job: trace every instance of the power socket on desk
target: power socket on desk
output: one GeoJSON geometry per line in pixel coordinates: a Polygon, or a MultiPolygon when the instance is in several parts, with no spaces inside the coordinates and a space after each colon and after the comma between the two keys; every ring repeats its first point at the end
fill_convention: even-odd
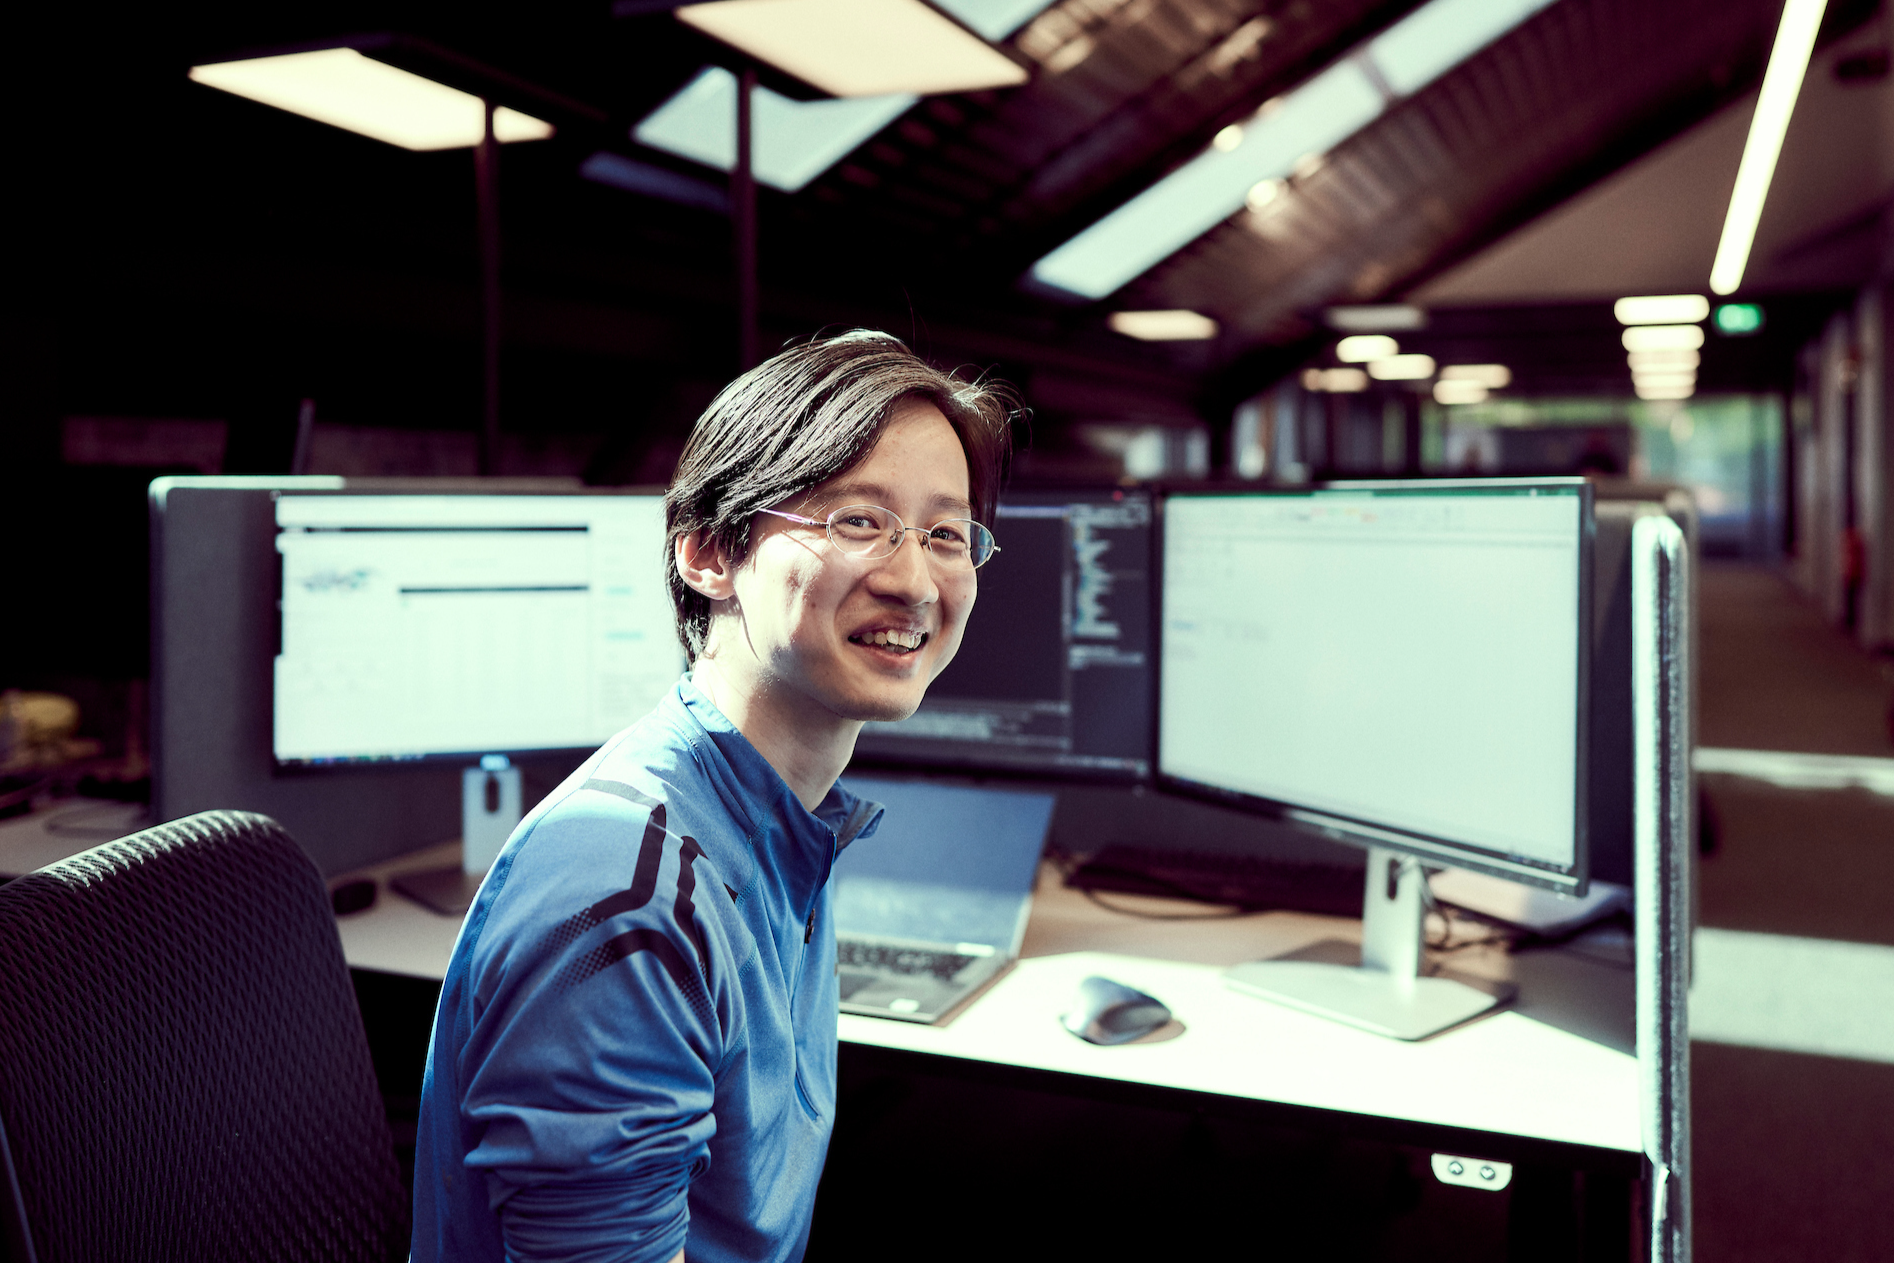
{"type": "Polygon", "coordinates": [[[1488,1191],[1500,1191],[1510,1184],[1513,1172],[1512,1164],[1490,1160],[1441,1154],[1432,1154],[1431,1163],[1433,1172],[1442,1183],[1482,1189],[1488,1191]]]}

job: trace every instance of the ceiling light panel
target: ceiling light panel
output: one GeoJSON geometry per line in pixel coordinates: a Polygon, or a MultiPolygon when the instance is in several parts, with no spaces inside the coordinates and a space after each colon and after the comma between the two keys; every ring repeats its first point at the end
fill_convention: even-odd
{"type": "Polygon", "coordinates": [[[1484,402],[1488,396],[1488,387],[1476,381],[1448,379],[1442,379],[1434,384],[1433,393],[1436,402],[1445,405],[1460,405],[1484,402]]]}
{"type": "Polygon", "coordinates": [[[1624,329],[1621,336],[1622,345],[1627,352],[1640,352],[1664,350],[1698,350],[1703,345],[1704,335],[1701,327],[1693,324],[1661,325],[1634,326],[1624,329]]]}
{"type": "Polygon", "coordinates": [[[1326,369],[1307,369],[1302,376],[1302,383],[1305,389],[1318,392],[1343,393],[1354,393],[1365,391],[1369,385],[1368,374],[1360,368],[1342,367],[1326,369]]]}
{"type": "Polygon", "coordinates": [[[1426,312],[1421,308],[1405,304],[1332,306],[1324,312],[1324,320],[1331,328],[1345,332],[1376,332],[1417,330],[1426,327],[1426,312]]]}
{"type": "MultiPolygon", "coordinates": [[[[373,59],[352,48],[332,48],[191,67],[193,81],[410,150],[428,151],[470,147],[480,143],[485,134],[485,104],[480,98],[373,59]]],[[[552,125],[501,106],[494,114],[495,136],[502,143],[543,139],[554,135],[552,125]]]]}
{"type": "MultiPolygon", "coordinates": [[[[799,190],[906,111],[918,98],[906,95],[799,102],[759,86],[753,98],[752,166],[757,180],[790,193],[799,190]]],[[[633,129],[633,140],[724,171],[735,168],[736,77],[721,67],[708,67],[633,129]]]]}
{"type": "Polygon", "coordinates": [[[1442,382],[1474,383],[1485,389],[1502,389],[1511,384],[1512,374],[1508,366],[1501,364],[1463,364],[1442,366],[1439,371],[1439,377],[1442,382]]]}
{"type": "Polygon", "coordinates": [[[1347,336],[1337,343],[1336,358],[1345,363],[1356,363],[1385,358],[1399,354],[1398,342],[1392,337],[1375,334],[1347,336]]]}
{"type": "Polygon", "coordinates": [[[1428,355],[1415,353],[1396,355],[1371,361],[1367,365],[1367,372],[1373,379],[1385,381],[1401,381],[1424,380],[1433,376],[1436,367],[1434,359],[1428,355]]]}
{"type": "Polygon", "coordinates": [[[837,97],[868,97],[901,93],[920,95],[1004,87],[1026,82],[1027,71],[998,50],[919,0],[719,0],[678,8],[677,15],[683,22],[837,97]]]}
{"type": "Polygon", "coordinates": [[[1697,349],[1679,348],[1633,351],[1626,357],[1633,372],[1652,370],[1694,371],[1700,364],[1700,353],[1697,349]]]}
{"type": "Polygon", "coordinates": [[[1109,326],[1120,334],[1144,341],[1181,341],[1214,339],[1219,330],[1217,321],[1191,310],[1118,311],[1109,317],[1109,326]]]}
{"type": "Polygon", "coordinates": [[[1614,317],[1623,325],[1640,325],[1692,323],[1704,320],[1709,315],[1710,307],[1707,299],[1698,295],[1666,295],[1621,298],[1614,305],[1614,317]]]}

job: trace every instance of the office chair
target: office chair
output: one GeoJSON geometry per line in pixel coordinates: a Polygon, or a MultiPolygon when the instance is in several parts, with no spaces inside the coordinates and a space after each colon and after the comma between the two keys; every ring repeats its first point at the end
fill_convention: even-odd
{"type": "Polygon", "coordinates": [[[309,859],[275,822],[261,815],[216,810],[148,829],[0,886],[0,1207],[9,1255],[36,1263],[123,1260],[393,1260],[407,1256],[408,1211],[354,993],[323,881],[309,859]]]}

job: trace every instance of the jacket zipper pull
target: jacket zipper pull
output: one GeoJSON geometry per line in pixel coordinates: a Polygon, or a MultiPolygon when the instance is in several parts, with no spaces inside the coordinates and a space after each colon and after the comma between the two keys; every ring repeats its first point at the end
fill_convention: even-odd
{"type": "Polygon", "coordinates": [[[809,944],[812,940],[815,917],[814,911],[812,911],[809,916],[806,928],[804,941],[805,945],[809,944]]]}

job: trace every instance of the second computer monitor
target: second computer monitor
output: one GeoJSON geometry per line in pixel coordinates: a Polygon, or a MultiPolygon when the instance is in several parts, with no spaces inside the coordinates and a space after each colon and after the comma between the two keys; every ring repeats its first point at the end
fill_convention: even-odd
{"type": "Polygon", "coordinates": [[[1584,776],[1590,518],[1588,488],[1575,480],[1334,486],[1300,493],[1171,496],[1163,520],[1158,771],[1168,785],[1285,814],[1343,838],[1566,891],[1585,886],[1584,776]]]}
{"type": "Polygon", "coordinates": [[[1127,780],[1148,776],[1151,764],[1151,499],[1140,490],[1117,489],[1012,493],[999,505],[992,528],[1001,551],[978,572],[978,597],[956,658],[932,684],[919,711],[906,721],[865,725],[856,754],[868,762],[1127,780]]]}
{"type": "Polygon", "coordinates": [[[281,576],[281,646],[275,665],[273,749],[278,766],[315,766],[594,748],[648,712],[672,686],[684,666],[663,573],[663,500],[654,494],[431,494],[285,494],[276,503],[281,576]]]}

